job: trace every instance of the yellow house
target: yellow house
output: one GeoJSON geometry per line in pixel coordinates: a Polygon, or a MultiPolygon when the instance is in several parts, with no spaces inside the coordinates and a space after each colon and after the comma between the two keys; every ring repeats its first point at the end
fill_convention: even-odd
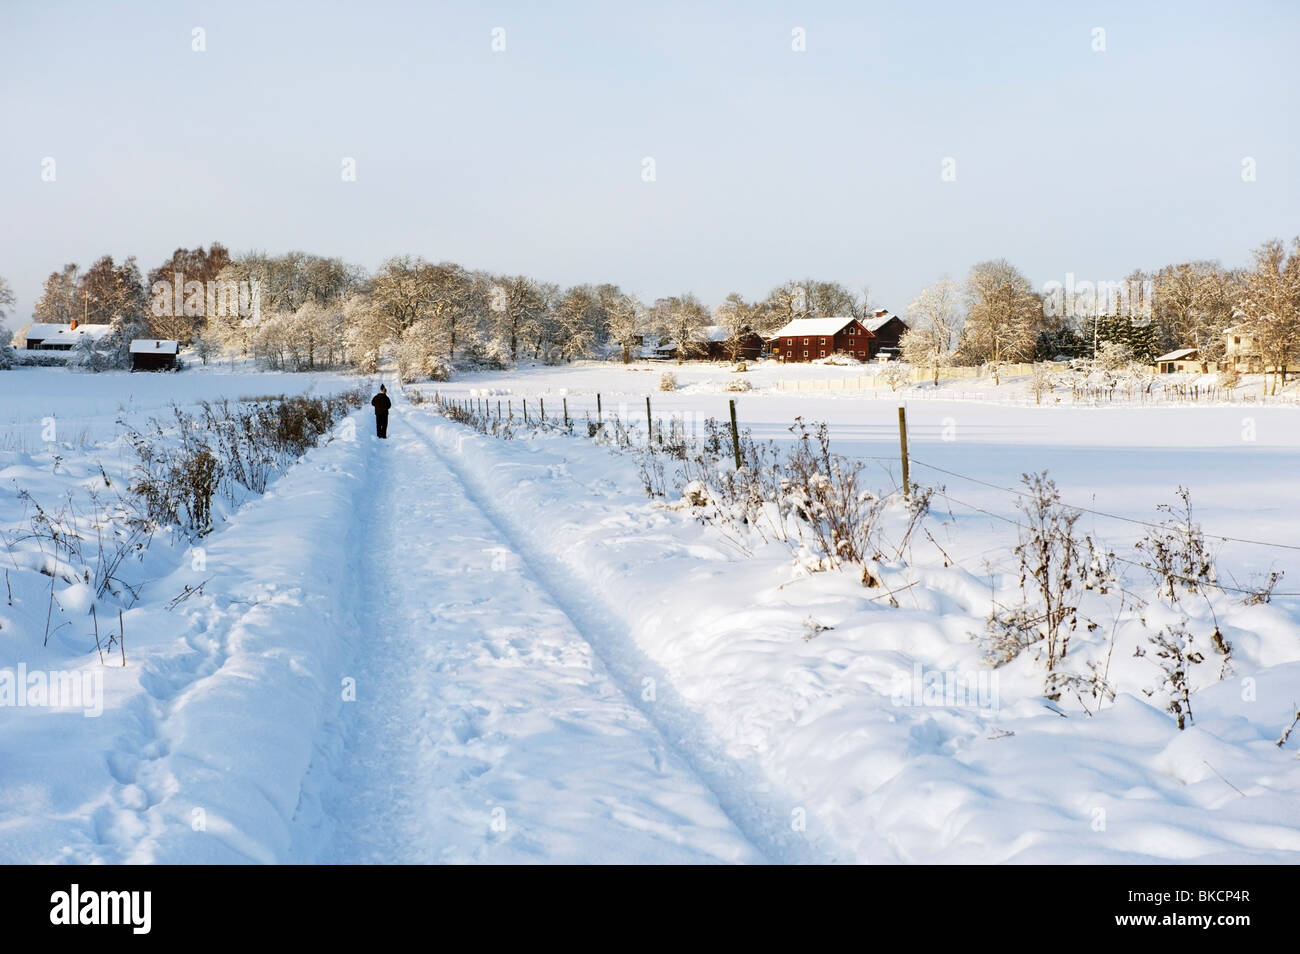
{"type": "MultiPolygon", "coordinates": [[[[1276,373],[1272,365],[1265,366],[1264,361],[1247,330],[1242,324],[1224,329],[1225,354],[1219,366],[1225,370],[1235,370],[1241,373],[1276,373]]],[[[1287,373],[1295,369],[1289,367],[1287,373]]]]}
{"type": "Polygon", "coordinates": [[[1199,373],[1202,369],[1197,348],[1183,348],[1155,358],[1156,371],[1161,374],[1187,372],[1199,373]]]}
{"type": "Polygon", "coordinates": [[[1234,370],[1247,373],[1261,371],[1262,361],[1254,346],[1252,339],[1242,326],[1233,326],[1224,330],[1223,335],[1225,346],[1224,357],[1220,366],[1225,370],[1234,370]]]}

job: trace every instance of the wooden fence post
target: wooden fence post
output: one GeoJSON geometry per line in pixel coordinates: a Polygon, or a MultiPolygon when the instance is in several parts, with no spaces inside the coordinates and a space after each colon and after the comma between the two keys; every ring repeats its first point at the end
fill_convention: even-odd
{"type": "Polygon", "coordinates": [[[602,410],[601,397],[600,393],[597,393],[597,419],[598,427],[602,426],[603,423],[602,418],[602,410]]]}
{"type": "Polygon", "coordinates": [[[899,406],[898,413],[902,474],[904,499],[910,498],[910,472],[907,429],[905,407],[899,406]]]}
{"type": "Polygon", "coordinates": [[[729,400],[730,410],[730,418],[733,447],[736,470],[739,472],[742,468],[742,460],[738,432],[736,410],[734,398],[729,400]]]}
{"type": "Polygon", "coordinates": [[[567,397],[562,397],[563,413],[563,423],[565,428],[567,429],[569,425],[569,421],[567,409],[567,397]]]}
{"type": "Polygon", "coordinates": [[[653,441],[653,420],[651,414],[651,399],[647,395],[646,400],[647,423],[648,429],[647,446],[651,445],[653,441]]]}

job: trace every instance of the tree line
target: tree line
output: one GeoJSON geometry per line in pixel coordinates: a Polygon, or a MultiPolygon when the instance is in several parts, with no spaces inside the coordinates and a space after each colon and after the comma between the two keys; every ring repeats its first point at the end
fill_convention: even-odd
{"type": "MultiPolygon", "coordinates": [[[[759,299],[733,293],[711,308],[689,292],[645,303],[611,283],[566,287],[522,275],[500,275],[410,256],[391,257],[372,274],[338,259],[294,251],[274,256],[258,250],[234,256],[218,242],[206,248],[180,248],[144,276],[133,256],[120,263],[104,255],[84,271],[72,263],[49,275],[32,315],[36,322],[114,324],[115,334],[91,346],[86,364],[111,367],[131,337],[173,338],[194,346],[203,360],[225,348],[279,370],[350,368],[369,373],[390,356],[405,379],[445,377],[456,362],[503,368],[523,360],[561,362],[606,355],[629,362],[650,335],[676,344],[680,362],[708,335],[729,345],[733,358],[748,335],[766,336],[793,319],[841,316],[867,318],[875,311],[867,288],[857,292],[835,281],[787,280],[759,299]]],[[[1037,290],[1023,273],[1004,258],[977,263],[962,281],[944,277],[923,290],[903,311],[910,330],[902,341],[905,360],[935,369],[947,364],[993,364],[1096,355],[1104,344],[1142,363],[1178,347],[1195,347],[1206,371],[1223,356],[1225,328],[1242,327],[1266,365],[1284,369],[1300,347],[1300,242],[1299,237],[1288,245],[1272,239],[1255,250],[1250,266],[1231,270],[1211,261],[1184,262],[1148,272],[1135,270],[1123,282],[1037,290]]],[[[12,296],[0,278],[0,317],[12,306],[12,296]]]]}

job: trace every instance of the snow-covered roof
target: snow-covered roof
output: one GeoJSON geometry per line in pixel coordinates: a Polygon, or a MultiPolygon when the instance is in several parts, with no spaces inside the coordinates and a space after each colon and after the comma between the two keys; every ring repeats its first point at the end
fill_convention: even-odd
{"type": "Polygon", "coordinates": [[[1197,349],[1193,348],[1183,348],[1155,358],[1156,362],[1167,361],[1174,361],[1188,358],[1196,354],[1197,349]]]}
{"type": "Polygon", "coordinates": [[[130,345],[130,353],[178,354],[179,341],[162,339],[133,339],[130,345]]]}
{"type": "Polygon", "coordinates": [[[828,336],[836,334],[856,319],[852,315],[826,318],[796,319],[791,321],[774,333],[772,337],[810,335],[828,336]]]}
{"type": "Polygon", "coordinates": [[[727,328],[720,325],[710,325],[704,329],[701,335],[701,340],[712,342],[723,342],[728,340],[731,336],[727,328]]]}
{"type": "Polygon", "coordinates": [[[899,316],[885,309],[879,309],[870,317],[862,320],[863,325],[873,332],[877,331],[885,325],[899,316]]]}
{"type": "Polygon", "coordinates": [[[29,338],[39,338],[46,344],[63,344],[74,345],[79,341],[85,339],[93,340],[101,338],[110,333],[112,329],[111,325],[105,324],[85,324],[73,329],[69,326],[44,326],[59,328],[56,332],[43,335],[35,334],[31,331],[27,332],[29,338]]]}
{"type": "Polygon", "coordinates": [[[50,323],[33,323],[26,332],[26,337],[34,339],[43,339],[56,334],[63,330],[67,330],[70,326],[66,324],[50,323]]]}

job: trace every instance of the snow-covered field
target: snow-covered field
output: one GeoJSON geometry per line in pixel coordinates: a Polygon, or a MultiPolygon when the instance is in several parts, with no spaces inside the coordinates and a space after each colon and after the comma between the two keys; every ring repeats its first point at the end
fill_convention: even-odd
{"type": "MultiPolygon", "coordinates": [[[[930,397],[906,400],[914,482],[943,488],[907,553],[881,561],[882,587],[865,587],[849,572],[808,573],[787,547],[704,521],[687,506],[646,497],[633,455],[556,431],[502,442],[396,397],[389,442],[375,441],[364,409],[259,496],[241,502],[199,547],[163,533],[128,569],[140,595],[124,613],[126,665],[96,652],[89,585],[44,574],[25,490],[44,507],[128,480],[132,459],[116,420],[139,426],[174,402],[341,389],[356,382],[343,376],[260,374],[213,368],[174,375],[76,375],[50,368],[0,374],[0,525],[5,529],[12,596],[0,610],[0,671],[72,671],[104,688],[94,706],[0,708],[0,861],[395,861],[1290,862],[1300,859],[1300,732],[1277,746],[1300,701],[1300,542],[1294,487],[1300,456],[1300,411],[1282,407],[1035,407],[930,397]],[[1092,710],[1043,698],[1043,671],[1028,655],[992,671],[974,634],[1013,581],[1019,475],[1046,469],[1083,516],[1078,527],[1123,557],[1184,484],[1218,553],[1220,589],[1171,609],[1152,598],[1136,566],[1120,588],[1146,598],[1156,628],[1183,614],[1203,640],[1216,624],[1233,652],[1192,668],[1194,725],[1180,732],[1154,687],[1157,673],[1131,609],[1075,635],[1070,661],[1107,659],[1115,698],[1092,710]],[[1270,572],[1284,572],[1271,602],[1248,606],[1242,596],[1270,572]],[[932,691],[958,680],[977,690],[969,700],[932,691]],[[42,418],[54,416],[58,435],[45,441],[42,418]]],[[[866,460],[871,488],[890,493],[900,486],[896,394],[777,390],[775,381],[857,374],[844,368],[755,368],[745,393],[723,391],[731,373],[711,366],[626,368],[595,365],[476,375],[419,390],[534,414],[592,416],[643,422],[647,395],[656,420],[726,418],[728,398],[754,436],[788,442],[793,418],[828,422],[834,451],[866,460]],[[678,391],[657,390],[664,370],[678,375],[678,391]]],[[[116,606],[99,601],[100,632],[117,630],[116,606]]]]}

